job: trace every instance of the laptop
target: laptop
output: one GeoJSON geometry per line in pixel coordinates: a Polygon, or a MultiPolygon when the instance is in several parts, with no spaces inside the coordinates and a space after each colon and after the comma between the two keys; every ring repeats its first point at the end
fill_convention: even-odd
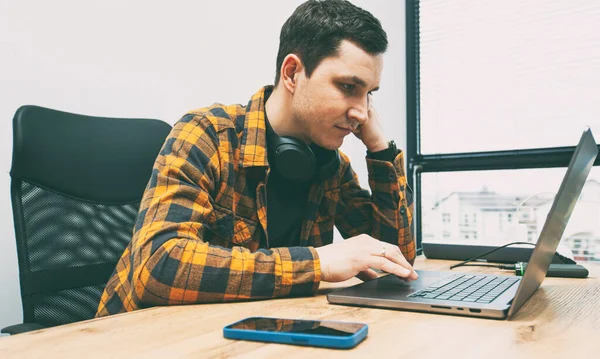
{"type": "Polygon", "coordinates": [[[406,282],[394,275],[388,275],[350,287],[332,292],[327,295],[328,302],[335,304],[376,307],[499,319],[505,319],[514,315],[539,287],[545,276],[566,226],[598,153],[598,148],[590,129],[586,128],[575,150],[561,185],[549,212],[537,243],[532,253],[527,267],[523,276],[489,275],[461,272],[416,270],[420,278],[411,282],[406,282]]]}

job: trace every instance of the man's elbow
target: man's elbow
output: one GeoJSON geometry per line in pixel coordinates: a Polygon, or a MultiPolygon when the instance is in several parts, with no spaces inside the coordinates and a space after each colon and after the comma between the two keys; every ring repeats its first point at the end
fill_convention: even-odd
{"type": "Polygon", "coordinates": [[[132,280],[132,287],[141,307],[173,304],[178,298],[176,298],[179,291],[173,289],[177,282],[177,274],[179,271],[179,265],[173,265],[177,260],[171,257],[170,253],[161,249],[152,254],[140,267],[135,270],[132,280]]]}

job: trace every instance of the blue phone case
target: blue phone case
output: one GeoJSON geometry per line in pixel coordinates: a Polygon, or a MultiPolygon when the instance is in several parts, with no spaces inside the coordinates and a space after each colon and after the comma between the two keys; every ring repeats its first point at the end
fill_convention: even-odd
{"type": "MultiPolygon", "coordinates": [[[[223,337],[230,339],[246,340],[255,341],[279,343],[297,345],[312,346],[329,348],[348,349],[354,347],[367,337],[368,331],[368,327],[365,323],[361,329],[352,335],[345,337],[339,337],[324,335],[296,333],[280,332],[257,330],[246,330],[227,328],[231,326],[248,319],[246,318],[223,328],[223,337]]],[[[334,321],[325,321],[328,322],[336,322],[334,321]]]]}

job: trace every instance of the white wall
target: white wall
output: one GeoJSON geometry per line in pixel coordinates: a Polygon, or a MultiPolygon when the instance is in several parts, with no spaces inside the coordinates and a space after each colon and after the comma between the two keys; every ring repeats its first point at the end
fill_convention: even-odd
{"type": "MultiPolygon", "coordinates": [[[[172,1],[106,0],[97,2],[69,0],[0,0],[0,137],[0,328],[22,321],[15,242],[9,193],[12,140],[12,117],[18,106],[32,104],[78,113],[101,116],[158,118],[172,124],[186,111],[216,102],[245,104],[256,90],[273,81],[280,26],[302,1],[259,0],[255,1],[172,1]]],[[[404,2],[388,0],[352,0],[355,4],[364,7],[380,19],[389,36],[390,46],[385,58],[385,66],[380,90],[374,99],[387,131],[403,149],[405,142],[405,85],[404,2]]],[[[358,141],[349,140],[342,147],[353,159],[362,181],[366,185],[366,166],[363,159],[365,150],[358,141]]]]}

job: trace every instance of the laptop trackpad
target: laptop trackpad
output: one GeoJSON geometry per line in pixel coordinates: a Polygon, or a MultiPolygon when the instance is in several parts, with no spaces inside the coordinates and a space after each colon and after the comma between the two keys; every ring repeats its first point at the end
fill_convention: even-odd
{"type": "Polygon", "coordinates": [[[417,271],[419,278],[414,281],[408,282],[394,275],[390,274],[371,281],[365,282],[355,286],[343,289],[333,294],[340,295],[344,295],[364,297],[371,297],[384,299],[388,298],[391,299],[398,298],[398,296],[406,296],[431,285],[452,274],[446,272],[424,271],[417,271]]]}

